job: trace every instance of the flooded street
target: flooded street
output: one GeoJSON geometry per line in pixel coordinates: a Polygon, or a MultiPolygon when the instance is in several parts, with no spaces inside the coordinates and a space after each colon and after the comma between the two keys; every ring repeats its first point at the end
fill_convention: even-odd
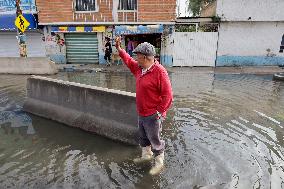
{"type": "MultiPolygon", "coordinates": [[[[284,82],[273,81],[271,75],[227,74],[174,72],[170,74],[174,95],[174,102],[163,125],[163,137],[166,142],[165,162],[166,168],[159,176],[151,177],[148,172],[152,164],[135,165],[131,160],[141,154],[139,148],[115,142],[93,134],[23,112],[22,108],[26,95],[26,80],[29,76],[19,75],[0,75],[0,188],[133,188],[144,189],[149,188],[206,189],[277,189],[284,188],[284,127],[284,82]]],[[[129,72],[113,73],[95,73],[60,73],[50,77],[103,87],[135,92],[135,80],[129,72]]]]}

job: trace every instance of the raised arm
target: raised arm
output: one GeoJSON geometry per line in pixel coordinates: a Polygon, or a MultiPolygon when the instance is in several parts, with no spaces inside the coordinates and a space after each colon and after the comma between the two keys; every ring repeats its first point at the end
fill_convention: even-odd
{"type": "Polygon", "coordinates": [[[135,61],[128,53],[127,54],[125,50],[121,48],[121,39],[120,37],[116,37],[115,42],[117,43],[115,44],[117,51],[118,49],[119,55],[122,59],[125,64],[136,77],[137,71],[138,73],[139,67],[137,61],[135,61]]]}

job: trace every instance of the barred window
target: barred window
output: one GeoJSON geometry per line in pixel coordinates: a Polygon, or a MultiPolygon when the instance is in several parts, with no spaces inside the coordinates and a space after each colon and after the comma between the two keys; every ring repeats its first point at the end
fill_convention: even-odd
{"type": "Polygon", "coordinates": [[[96,11],[96,0],[74,0],[75,4],[75,10],[78,11],[96,11]]]}
{"type": "Polygon", "coordinates": [[[119,5],[118,10],[136,10],[137,8],[137,0],[119,0],[119,5]]]}

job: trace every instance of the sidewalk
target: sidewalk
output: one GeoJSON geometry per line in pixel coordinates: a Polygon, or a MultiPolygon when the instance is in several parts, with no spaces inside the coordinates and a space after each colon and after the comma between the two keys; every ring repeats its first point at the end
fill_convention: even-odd
{"type": "MultiPolygon", "coordinates": [[[[255,66],[253,67],[166,67],[166,68],[168,72],[179,73],[189,73],[187,72],[196,73],[212,73],[233,74],[271,74],[280,72],[284,72],[284,68],[276,66],[263,66],[259,67],[255,66]]],[[[60,72],[129,72],[128,68],[124,65],[114,65],[110,66],[95,64],[57,64],[57,68],[58,68],[60,72]]]]}

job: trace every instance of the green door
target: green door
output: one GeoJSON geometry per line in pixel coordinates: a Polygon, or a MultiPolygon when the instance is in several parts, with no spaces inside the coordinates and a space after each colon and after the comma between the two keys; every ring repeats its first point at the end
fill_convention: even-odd
{"type": "Polygon", "coordinates": [[[99,63],[98,44],[97,36],[96,33],[67,33],[66,35],[65,33],[66,49],[67,63],[76,64],[84,64],[99,63]]]}

